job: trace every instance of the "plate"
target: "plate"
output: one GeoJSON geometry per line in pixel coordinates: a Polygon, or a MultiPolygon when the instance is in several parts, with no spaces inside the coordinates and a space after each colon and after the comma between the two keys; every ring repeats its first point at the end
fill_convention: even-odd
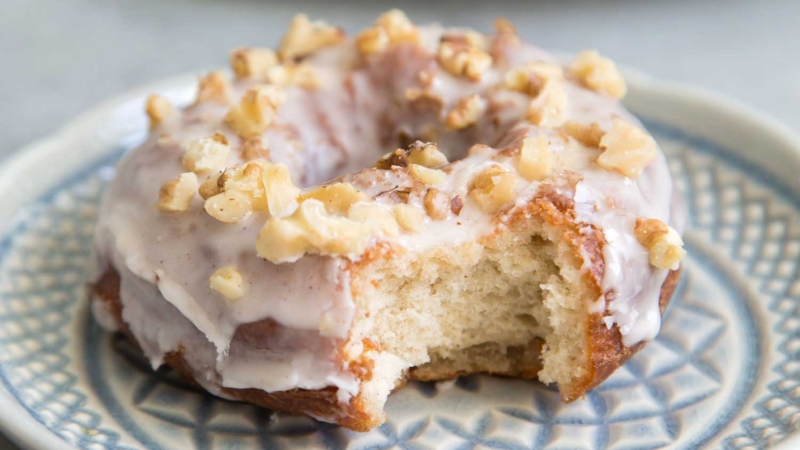
{"type": "Polygon", "coordinates": [[[556,391],[536,382],[475,376],[439,383],[413,383],[392,395],[387,405],[388,423],[368,433],[357,433],[302,417],[294,417],[217,399],[185,384],[167,369],[153,373],[141,356],[123,340],[103,332],[91,318],[84,291],[84,273],[100,197],[120,154],[143,139],[147,127],[142,108],[144,94],[158,91],[180,104],[193,98],[195,77],[183,77],[139,90],[100,107],[73,122],[56,135],[19,153],[0,170],[0,373],[0,427],[22,445],[39,449],[72,448],[319,448],[548,448],[627,449],[719,447],[738,449],[772,446],[800,448],[800,255],[800,139],[791,132],[736,103],[700,91],[632,74],[626,103],[642,119],[667,153],[675,180],[692,213],[685,239],[689,253],[682,282],[669,308],[659,337],[586,398],[567,405],[560,402],[556,391]]]}

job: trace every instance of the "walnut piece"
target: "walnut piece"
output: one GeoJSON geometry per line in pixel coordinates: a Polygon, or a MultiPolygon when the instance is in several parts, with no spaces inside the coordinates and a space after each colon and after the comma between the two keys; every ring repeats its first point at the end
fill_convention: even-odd
{"type": "Polygon", "coordinates": [[[217,132],[213,136],[189,141],[183,144],[184,154],[182,161],[184,168],[188,171],[199,173],[212,170],[217,170],[226,165],[230,152],[230,148],[227,140],[223,134],[217,132]]]}
{"type": "Polygon", "coordinates": [[[535,62],[508,71],[504,76],[504,86],[508,89],[526,94],[535,97],[539,95],[547,83],[561,83],[564,79],[563,70],[560,66],[539,62],[535,62]]]}
{"type": "Polygon", "coordinates": [[[475,177],[472,182],[470,187],[469,196],[477,202],[483,212],[488,214],[492,214],[496,213],[515,200],[516,196],[516,191],[517,177],[514,173],[506,171],[502,166],[496,165],[491,165],[475,177]]]}
{"type": "Polygon", "coordinates": [[[279,63],[276,53],[271,49],[251,47],[240,47],[231,52],[230,57],[230,65],[237,78],[246,78],[265,79],[268,75],[270,69],[279,63]]]}
{"type": "Polygon", "coordinates": [[[252,203],[250,197],[243,192],[232,190],[224,191],[205,200],[204,210],[211,216],[220,221],[226,223],[235,223],[245,219],[252,213],[252,203]]]}
{"type": "Polygon", "coordinates": [[[262,228],[256,240],[256,249],[259,256],[275,263],[294,262],[306,253],[333,255],[362,254],[373,236],[380,233],[376,226],[355,221],[348,218],[329,214],[321,200],[309,199],[300,203],[293,214],[287,217],[271,217],[262,228]]]}
{"type": "Polygon", "coordinates": [[[263,169],[262,179],[268,206],[269,213],[273,216],[283,216],[291,213],[297,204],[297,198],[301,192],[299,188],[293,184],[287,165],[282,164],[267,164],[263,169]]]}
{"type": "Polygon", "coordinates": [[[149,96],[146,101],[145,111],[150,121],[150,127],[155,128],[167,119],[174,116],[176,114],[176,110],[169,100],[162,96],[153,94],[149,96]]]}
{"type": "Polygon", "coordinates": [[[412,205],[401,204],[394,206],[393,210],[394,216],[400,226],[405,230],[411,232],[417,232],[421,230],[425,220],[426,212],[420,208],[412,205]]]}
{"type": "Polygon", "coordinates": [[[448,163],[447,157],[441,152],[435,143],[428,142],[416,141],[409,146],[409,150],[407,156],[407,162],[410,164],[415,164],[429,168],[435,168],[440,167],[448,163]]]}
{"type": "Polygon", "coordinates": [[[270,160],[270,150],[264,144],[261,138],[253,138],[245,141],[240,151],[241,160],[248,161],[257,159],[270,160]]]}
{"type": "Polygon", "coordinates": [[[444,69],[456,76],[464,76],[473,81],[478,81],[484,72],[490,68],[492,64],[492,57],[487,53],[481,49],[471,45],[459,42],[445,41],[440,43],[437,53],[437,59],[444,69]]]}
{"type": "Polygon", "coordinates": [[[595,91],[605,92],[616,98],[620,98],[624,97],[627,91],[625,80],[613,61],[600,55],[596,50],[588,50],[580,53],[573,62],[570,67],[570,72],[587,87],[595,91]]]}
{"type": "Polygon", "coordinates": [[[228,104],[230,101],[231,87],[225,75],[222,71],[213,71],[204,76],[199,79],[197,96],[196,101],[199,102],[211,101],[222,104],[228,104]]]}
{"type": "Polygon", "coordinates": [[[160,187],[159,196],[156,208],[161,211],[174,212],[187,211],[190,205],[197,187],[197,177],[193,172],[181,173],[177,178],[169,181],[160,187]]]}
{"type": "Polygon", "coordinates": [[[341,29],[329,25],[323,21],[310,21],[307,15],[303,14],[298,14],[293,19],[286,34],[281,41],[278,51],[281,61],[288,61],[304,57],[322,48],[335,45],[344,41],[346,37],[344,33],[341,29]]]}
{"type": "Polygon", "coordinates": [[[448,129],[455,130],[463,129],[475,123],[483,114],[487,107],[487,101],[477,94],[472,95],[462,98],[456,105],[447,115],[445,119],[445,124],[448,129]]]}
{"type": "Polygon", "coordinates": [[[505,34],[516,35],[517,31],[515,25],[511,22],[503,17],[497,17],[494,22],[494,28],[498,34],[505,34]]]}
{"type": "Polygon", "coordinates": [[[398,223],[393,214],[392,211],[383,206],[374,203],[362,202],[352,204],[347,213],[348,218],[357,222],[365,224],[372,227],[383,235],[393,237],[399,235],[399,228],[398,223]]]}
{"type": "Polygon", "coordinates": [[[380,53],[386,50],[390,44],[389,36],[383,28],[378,27],[374,27],[365,30],[356,36],[355,41],[357,47],[360,53],[365,55],[369,54],[380,53]]]}
{"type": "Polygon", "coordinates": [[[548,140],[545,136],[541,135],[534,138],[527,137],[523,139],[520,150],[518,164],[517,168],[520,175],[529,181],[539,181],[551,175],[553,166],[551,148],[548,140]]]}
{"type": "Polygon", "coordinates": [[[527,117],[529,121],[541,127],[557,127],[563,124],[566,120],[567,95],[563,79],[554,78],[545,81],[538,94],[530,103],[527,112],[527,117]]]}
{"type": "Polygon", "coordinates": [[[343,183],[341,182],[328,185],[324,185],[310,192],[301,195],[298,200],[302,202],[310,199],[314,199],[320,201],[325,205],[328,212],[332,213],[345,214],[354,203],[359,202],[368,201],[369,197],[364,193],[356,189],[349,183],[343,183]]]}
{"type": "Polygon", "coordinates": [[[451,208],[450,203],[451,200],[447,194],[435,188],[428,189],[424,197],[423,203],[426,212],[429,217],[434,220],[445,220],[448,216],[448,212],[451,208]]]}
{"type": "Polygon", "coordinates": [[[442,109],[444,105],[444,101],[442,97],[431,93],[426,90],[422,90],[417,88],[408,88],[405,92],[405,96],[409,103],[409,105],[414,111],[421,112],[432,112],[438,114],[442,109]]]}
{"type": "Polygon", "coordinates": [[[237,164],[228,168],[221,174],[217,180],[217,186],[221,187],[221,192],[226,192],[231,190],[235,190],[245,194],[249,197],[254,211],[262,211],[267,209],[268,205],[263,180],[264,168],[270,164],[265,161],[259,160],[254,160],[250,162],[242,164],[237,164]]]}
{"type": "Polygon", "coordinates": [[[448,176],[444,172],[438,169],[432,169],[416,164],[409,164],[408,168],[411,175],[418,180],[427,185],[438,185],[446,182],[448,176]]]}
{"type": "Polygon", "coordinates": [[[245,293],[244,280],[240,272],[234,267],[228,266],[219,269],[212,274],[209,279],[209,283],[211,288],[225,297],[228,301],[235,301],[242,297],[245,293]]]}
{"type": "Polygon", "coordinates": [[[683,242],[678,232],[661,221],[657,219],[652,219],[638,218],[635,225],[634,234],[640,244],[648,250],[650,264],[658,268],[676,270],[687,253],[683,248],[683,242]]]}
{"type": "Polygon", "coordinates": [[[209,198],[222,192],[222,187],[219,182],[222,174],[221,172],[211,176],[199,185],[198,192],[203,199],[205,200],[209,198]]]}
{"type": "Polygon", "coordinates": [[[274,66],[268,70],[267,79],[272,83],[279,86],[283,86],[296,85],[308,89],[313,89],[318,87],[320,81],[315,72],[312,65],[306,62],[294,63],[296,62],[286,62],[286,63],[274,66]]]}
{"type": "Polygon", "coordinates": [[[460,213],[463,208],[464,204],[462,199],[458,194],[451,199],[450,204],[450,208],[453,213],[457,216],[461,214],[460,213]]]}
{"type": "Polygon", "coordinates": [[[587,147],[599,148],[601,140],[605,132],[598,123],[594,123],[587,125],[572,121],[568,121],[560,128],[563,134],[574,139],[587,147]]]}
{"type": "Polygon", "coordinates": [[[228,112],[225,118],[225,123],[229,126],[240,136],[247,139],[255,137],[264,132],[274,121],[278,109],[286,100],[285,94],[281,88],[271,85],[252,87],[246,91],[240,102],[232,107],[228,112]]]}
{"type": "Polygon", "coordinates": [[[649,165],[655,158],[657,154],[657,146],[655,140],[647,133],[641,129],[621,119],[615,118],[611,130],[604,134],[598,146],[605,151],[598,157],[597,162],[600,166],[609,170],[616,170],[630,178],[637,178],[645,167],[649,165]]]}

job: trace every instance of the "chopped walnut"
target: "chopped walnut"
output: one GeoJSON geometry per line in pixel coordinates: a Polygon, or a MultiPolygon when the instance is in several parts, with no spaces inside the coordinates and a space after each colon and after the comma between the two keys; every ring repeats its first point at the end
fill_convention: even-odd
{"type": "Polygon", "coordinates": [[[308,89],[313,89],[319,86],[319,79],[316,74],[312,65],[306,62],[294,63],[296,62],[286,62],[286,63],[274,66],[268,70],[267,79],[272,83],[279,86],[283,86],[296,85],[308,89]]]}
{"type": "Polygon", "coordinates": [[[351,205],[347,213],[348,218],[357,222],[362,223],[374,228],[378,232],[383,235],[393,237],[399,235],[399,229],[397,221],[393,215],[392,211],[383,206],[377,204],[364,202],[358,202],[351,205]]]}
{"type": "Polygon", "coordinates": [[[374,227],[376,226],[329,214],[321,200],[309,199],[300,204],[292,215],[284,218],[278,217],[271,217],[262,228],[256,241],[257,255],[275,263],[294,262],[306,253],[329,255],[360,254],[365,250],[372,237],[381,232],[374,227]]]}
{"type": "Polygon", "coordinates": [[[438,169],[432,169],[416,164],[409,164],[408,168],[411,175],[418,180],[425,184],[432,185],[437,185],[446,182],[448,176],[444,172],[438,169]]]}
{"type": "Polygon", "coordinates": [[[599,148],[600,142],[605,132],[597,123],[592,123],[591,125],[587,125],[571,121],[567,121],[561,128],[561,130],[565,135],[574,139],[587,147],[599,148]]]}
{"type": "Polygon", "coordinates": [[[264,168],[270,163],[260,160],[254,160],[250,162],[242,164],[237,164],[226,169],[217,180],[217,185],[221,187],[222,192],[234,190],[244,193],[249,197],[254,211],[261,211],[267,209],[267,200],[263,182],[263,178],[264,168]]]}
{"type": "Polygon", "coordinates": [[[386,50],[390,44],[390,40],[388,35],[384,29],[379,27],[374,27],[365,30],[356,36],[355,42],[358,49],[361,54],[369,54],[380,53],[386,50]]]}
{"type": "Polygon", "coordinates": [[[614,119],[611,130],[604,134],[599,144],[600,148],[604,150],[597,160],[599,165],[609,170],[616,170],[630,178],[637,178],[645,167],[655,159],[657,152],[657,146],[655,141],[651,136],[641,129],[621,119],[614,119]]]}
{"type": "Polygon", "coordinates": [[[221,172],[211,176],[199,185],[198,192],[204,200],[209,198],[222,192],[222,187],[219,182],[222,174],[221,172]]]}
{"type": "Polygon", "coordinates": [[[401,204],[394,206],[393,210],[395,218],[400,226],[405,230],[411,232],[416,232],[421,230],[427,213],[418,207],[410,205],[401,204]]]}
{"type": "Polygon", "coordinates": [[[563,69],[559,66],[540,62],[536,62],[508,71],[504,76],[504,84],[506,88],[529,95],[533,97],[537,97],[548,83],[562,83],[564,78],[563,75],[563,69]]]}
{"type": "Polygon", "coordinates": [[[433,112],[437,114],[441,111],[444,105],[444,101],[442,97],[431,93],[426,90],[422,90],[415,88],[408,88],[405,92],[405,96],[409,103],[409,105],[414,111],[421,112],[433,112]]]}
{"type": "Polygon", "coordinates": [[[552,159],[552,154],[548,139],[541,135],[535,138],[525,138],[522,142],[519,155],[518,167],[517,168],[520,175],[530,181],[539,181],[551,175],[553,166],[552,159]]]}
{"type": "Polygon", "coordinates": [[[229,223],[235,223],[245,219],[252,213],[252,203],[250,198],[246,193],[234,190],[228,190],[220,193],[205,200],[204,208],[209,215],[222,222],[229,223]]]}
{"type": "Polygon", "coordinates": [[[502,166],[496,165],[492,165],[476,176],[473,180],[470,187],[469,196],[477,202],[483,212],[489,214],[493,214],[499,211],[505,206],[513,201],[516,197],[516,190],[517,178],[515,174],[511,172],[507,172],[502,166]]]}
{"type": "Polygon", "coordinates": [[[407,156],[407,160],[409,164],[415,164],[430,168],[434,168],[442,166],[448,163],[447,157],[441,152],[435,143],[428,142],[416,141],[409,148],[407,156]]]}
{"type": "Polygon", "coordinates": [[[392,10],[381,15],[376,21],[374,26],[364,31],[357,36],[355,42],[360,53],[364,55],[384,52],[391,44],[395,44],[401,42],[419,42],[419,30],[408,18],[402,11],[396,10],[392,10]]]}
{"type": "Polygon", "coordinates": [[[463,35],[465,42],[471,46],[481,49],[485,49],[487,46],[486,37],[482,34],[471,30],[467,30],[463,35]]]}
{"type": "Polygon", "coordinates": [[[248,161],[256,159],[270,160],[270,151],[264,144],[261,138],[253,138],[245,141],[240,151],[241,160],[248,161]]]}
{"type": "Polygon", "coordinates": [[[464,76],[474,81],[480,80],[483,73],[492,66],[492,57],[487,53],[479,48],[467,44],[445,40],[440,43],[437,54],[437,60],[447,71],[456,76],[464,76]]]}
{"type": "Polygon", "coordinates": [[[483,114],[487,107],[487,101],[477,94],[472,95],[462,98],[448,114],[445,119],[445,123],[448,129],[455,130],[463,129],[475,123],[483,114]]]}
{"type": "Polygon", "coordinates": [[[635,225],[634,234],[640,244],[648,250],[650,263],[657,268],[676,270],[687,253],[683,248],[683,242],[678,232],[658,219],[650,219],[638,218],[635,225]]]}
{"type": "Polygon", "coordinates": [[[230,151],[229,143],[223,134],[217,132],[212,137],[202,138],[187,142],[182,145],[185,152],[182,161],[183,165],[186,170],[198,173],[211,170],[217,170],[226,165],[230,151]]]}
{"type": "Polygon", "coordinates": [[[193,172],[181,173],[177,178],[170,181],[160,187],[158,201],[155,208],[162,211],[174,212],[187,211],[190,205],[197,187],[197,177],[193,172]]]}
{"type": "Polygon", "coordinates": [[[593,90],[598,91],[605,92],[614,97],[619,98],[624,97],[627,91],[625,80],[613,61],[600,55],[596,50],[588,50],[580,53],[573,62],[570,67],[570,72],[577,78],[587,87],[593,90]]]}
{"type": "Polygon", "coordinates": [[[273,50],[264,48],[242,47],[234,50],[230,55],[230,65],[237,78],[249,78],[264,79],[268,76],[269,69],[278,64],[278,60],[277,56],[273,50]]]}
{"type": "Polygon", "coordinates": [[[553,80],[545,83],[539,95],[530,102],[527,112],[527,118],[533,123],[541,127],[557,127],[563,124],[566,119],[567,96],[563,81],[557,81],[553,80]]]}
{"type": "Polygon", "coordinates": [[[211,288],[225,297],[228,301],[235,301],[242,297],[245,293],[244,280],[240,272],[234,267],[228,266],[219,269],[212,274],[209,279],[209,283],[211,288]]]}
{"type": "Polygon", "coordinates": [[[381,15],[375,22],[375,26],[383,29],[387,34],[392,43],[407,41],[416,42],[419,38],[419,30],[401,10],[393,9],[381,15]]]}
{"type": "Polygon", "coordinates": [[[511,22],[503,17],[497,17],[494,22],[494,28],[498,34],[505,34],[516,35],[517,31],[515,25],[511,22]]]}
{"type": "Polygon", "coordinates": [[[277,86],[268,85],[266,86],[257,86],[248,90],[243,96],[239,104],[233,106],[228,112],[225,118],[225,123],[229,126],[240,136],[244,138],[253,138],[264,132],[274,121],[278,107],[285,102],[285,93],[277,86]]]}
{"type": "Polygon", "coordinates": [[[231,88],[230,84],[222,71],[213,71],[205,76],[200,78],[198,86],[197,102],[213,101],[217,103],[226,104],[230,102],[231,88]]]}
{"type": "Polygon", "coordinates": [[[298,14],[293,19],[286,34],[280,44],[278,51],[281,61],[288,61],[301,58],[310,54],[321,48],[335,45],[344,41],[346,37],[343,31],[339,28],[331,26],[323,21],[310,21],[308,17],[304,14],[298,14]]]}
{"type": "Polygon", "coordinates": [[[150,120],[150,127],[154,128],[161,124],[162,122],[176,114],[176,110],[169,100],[162,96],[158,95],[152,95],[147,98],[145,110],[150,120]]]}
{"type": "Polygon", "coordinates": [[[383,156],[376,162],[375,167],[382,170],[389,170],[393,167],[407,167],[408,163],[408,151],[403,149],[397,149],[383,156]]]}
{"type": "Polygon", "coordinates": [[[428,189],[424,197],[423,203],[426,212],[429,217],[434,220],[445,220],[448,216],[448,211],[452,208],[450,204],[451,200],[447,194],[435,188],[428,189]]]}
{"type": "Polygon", "coordinates": [[[262,180],[268,205],[268,210],[272,216],[282,216],[290,213],[297,204],[297,198],[301,192],[299,188],[295,186],[291,179],[288,167],[283,164],[267,164],[263,170],[262,180]]]}
{"type": "Polygon", "coordinates": [[[301,195],[298,200],[301,202],[311,199],[319,200],[325,205],[327,210],[332,213],[345,214],[353,203],[370,200],[368,196],[362,192],[356,189],[349,183],[335,183],[328,185],[323,185],[313,191],[301,195]]]}

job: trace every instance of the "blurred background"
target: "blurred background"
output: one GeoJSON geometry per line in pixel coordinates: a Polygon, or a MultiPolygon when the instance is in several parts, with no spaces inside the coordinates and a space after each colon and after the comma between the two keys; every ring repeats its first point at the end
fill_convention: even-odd
{"type": "MultiPolygon", "coordinates": [[[[513,21],[525,39],[552,50],[571,52],[594,47],[624,66],[632,67],[659,78],[694,85],[737,99],[783,122],[800,133],[800,0],[686,0],[658,1],[610,0],[515,1],[507,0],[322,1],[189,0],[0,0],[0,161],[29,142],[48,135],[90,107],[137,86],[172,76],[226,66],[228,50],[241,45],[275,46],[292,16],[300,11],[343,27],[351,34],[371,23],[380,13],[395,6],[406,11],[415,22],[438,22],[490,31],[493,19],[500,14],[513,21]]],[[[0,435],[0,449],[13,448],[0,435]]]]}

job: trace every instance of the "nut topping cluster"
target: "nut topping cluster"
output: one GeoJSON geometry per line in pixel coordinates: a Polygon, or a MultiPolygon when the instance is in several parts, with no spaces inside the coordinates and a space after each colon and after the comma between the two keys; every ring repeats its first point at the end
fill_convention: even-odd
{"type": "MultiPolygon", "coordinates": [[[[448,159],[435,142],[416,141],[383,156],[371,170],[390,180],[401,180],[403,184],[374,196],[366,185],[337,181],[303,191],[293,183],[288,166],[272,162],[266,131],[290,128],[276,118],[292,89],[318,89],[329,78],[314,72],[313,52],[345,42],[343,30],[301,15],[296,16],[277,50],[253,47],[236,48],[229,56],[236,82],[233,86],[221,70],[200,77],[195,107],[204,114],[221,106],[228,108],[220,130],[213,135],[181,142],[183,173],[161,186],[155,208],[168,213],[190,211],[197,191],[206,214],[223,223],[239,223],[253,216],[265,219],[255,244],[257,255],[275,263],[293,262],[307,254],[334,255],[360,255],[375,241],[421,231],[425,225],[438,221],[466,219],[476,210],[492,216],[510,211],[520,192],[532,183],[545,182],[564,170],[563,141],[572,140],[597,151],[596,165],[634,179],[657,157],[657,144],[644,130],[617,117],[608,131],[596,123],[587,125],[570,120],[568,92],[573,93],[574,82],[620,99],[626,92],[625,82],[615,64],[594,51],[581,52],[568,68],[544,62],[532,62],[499,74],[493,68],[508,66],[508,45],[521,45],[513,25],[505,19],[497,19],[495,37],[466,30],[444,34],[425,68],[413,75],[417,83],[400,90],[395,100],[409,111],[437,119],[418,126],[393,130],[402,146],[419,137],[432,140],[450,135],[472,136],[492,127],[502,130],[508,120],[501,116],[505,103],[525,107],[525,119],[531,123],[502,151],[477,143],[468,155],[490,160],[485,165],[464,170],[448,159]],[[441,83],[473,86],[463,98],[452,98],[441,83]],[[494,86],[487,90],[477,83],[481,79],[494,86]],[[441,79],[442,70],[459,78],[441,79]]],[[[352,46],[363,57],[384,52],[401,43],[415,44],[414,52],[425,51],[418,27],[402,12],[394,9],[380,16],[372,27],[357,35],[352,46]]],[[[675,268],[685,254],[679,234],[656,219],[638,219],[634,233],[639,242],[648,250],[651,264],[660,268],[675,268]]],[[[160,127],[165,142],[175,142],[170,129],[179,113],[166,98],[156,95],[147,98],[146,109],[152,128],[160,127]]],[[[209,277],[210,287],[232,302],[245,295],[245,280],[234,266],[222,267],[209,277]]],[[[302,146],[304,141],[296,133],[287,139],[302,146]]],[[[368,59],[351,60],[358,67],[370,64],[368,59]]],[[[273,144],[281,139],[269,134],[273,144]]]]}

